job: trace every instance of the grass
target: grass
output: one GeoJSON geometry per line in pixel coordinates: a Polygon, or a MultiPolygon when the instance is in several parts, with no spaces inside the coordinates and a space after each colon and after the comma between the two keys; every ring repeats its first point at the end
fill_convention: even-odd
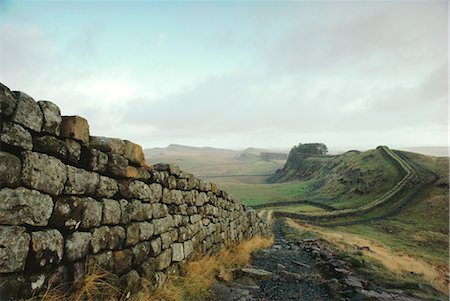
{"type": "MultiPolygon", "coordinates": [[[[83,283],[72,287],[69,291],[63,292],[60,287],[52,287],[50,284],[46,291],[39,295],[32,298],[28,301],[57,301],[64,300],[77,301],[86,300],[90,301],[99,300],[166,301],[189,301],[204,300],[209,294],[209,289],[214,282],[218,279],[225,281],[231,281],[236,270],[249,264],[251,259],[251,253],[257,250],[270,247],[274,241],[273,237],[269,238],[260,236],[256,236],[249,240],[245,240],[236,245],[231,245],[224,249],[215,255],[207,255],[193,261],[187,263],[184,276],[168,276],[164,284],[154,291],[149,290],[150,285],[147,286],[143,285],[141,289],[137,294],[130,296],[120,289],[119,280],[117,276],[94,265],[88,266],[86,274],[83,283]]],[[[145,284],[146,280],[150,284],[150,279],[143,279],[142,283],[145,284]]]]}

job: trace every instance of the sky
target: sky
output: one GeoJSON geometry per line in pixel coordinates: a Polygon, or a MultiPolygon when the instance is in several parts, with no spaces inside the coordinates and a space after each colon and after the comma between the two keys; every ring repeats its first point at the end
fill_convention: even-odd
{"type": "Polygon", "coordinates": [[[165,146],[171,143],[228,148],[264,147],[269,148],[288,148],[299,143],[322,142],[335,149],[362,149],[385,145],[393,147],[424,146],[446,146],[448,137],[448,1],[131,1],[16,1],[0,0],[0,81],[11,89],[23,91],[37,100],[51,100],[60,107],[63,115],[81,115],[89,121],[91,135],[124,138],[141,144],[144,148],[165,146]]]}

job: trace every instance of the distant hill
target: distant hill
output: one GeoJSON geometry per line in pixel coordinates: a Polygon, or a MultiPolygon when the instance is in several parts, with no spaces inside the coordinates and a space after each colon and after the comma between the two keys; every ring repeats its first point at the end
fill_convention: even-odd
{"type": "Polygon", "coordinates": [[[234,150],[209,147],[198,147],[174,144],[171,144],[166,147],[159,147],[144,150],[147,162],[151,164],[160,163],[176,163],[184,170],[188,171],[200,177],[208,178],[213,177],[253,175],[268,175],[274,173],[277,169],[282,168],[286,160],[287,154],[281,155],[275,151],[268,149],[255,148],[251,147],[244,150],[234,150]],[[261,157],[261,153],[265,154],[261,157]]]}
{"type": "Polygon", "coordinates": [[[426,146],[422,147],[413,147],[399,148],[402,150],[409,151],[426,155],[440,157],[448,157],[448,147],[444,146],[426,146]]]}

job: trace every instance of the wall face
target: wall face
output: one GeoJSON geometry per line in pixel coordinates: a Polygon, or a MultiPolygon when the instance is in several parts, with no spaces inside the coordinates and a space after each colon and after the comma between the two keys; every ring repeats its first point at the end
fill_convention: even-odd
{"type": "Polygon", "coordinates": [[[218,251],[224,245],[257,235],[270,235],[270,228],[258,218],[254,211],[248,211],[225,192],[220,190],[212,183],[207,183],[179,170],[176,166],[163,164],[147,167],[141,147],[129,141],[111,138],[89,136],[88,121],[78,116],[61,116],[59,108],[53,103],[46,101],[35,101],[23,92],[12,92],[0,83],[1,124],[0,145],[0,284],[0,300],[30,296],[44,287],[50,281],[53,286],[69,282],[82,282],[86,262],[94,263],[119,275],[124,286],[134,289],[142,276],[152,280],[156,284],[169,273],[175,273],[196,251],[202,253],[218,251]]]}

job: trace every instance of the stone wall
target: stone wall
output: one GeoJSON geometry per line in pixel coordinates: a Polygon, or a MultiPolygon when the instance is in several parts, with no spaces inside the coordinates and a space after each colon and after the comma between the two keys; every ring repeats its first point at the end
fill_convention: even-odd
{"type": "Polygon", "coordinates": [[[270,236],[270,228],[258,218],[255,212],[234,201],[232,197],[214,184],[205,182],[188,173],[180,171],[177,166],[164,164],[147,166],[141,146],[126,140],[90,136],[88,122],[80,116],[61,116],[59,108],[49,101],[35,101],[25,93],[11,91],[0,83],[1,119],[0,158],[0,299],[13,299],[30,296],[43,288],[50,282],[54,286],[65,283],[80,283],[84,277],[86,263],[95,264],[120,276],[121,283],[130,290],[137,288],[141,277],[147,277],[155,286],[170,273],[176,273],[193,254],[216,252],[224,245],[234,243],[258,234],[270,236]]]}

